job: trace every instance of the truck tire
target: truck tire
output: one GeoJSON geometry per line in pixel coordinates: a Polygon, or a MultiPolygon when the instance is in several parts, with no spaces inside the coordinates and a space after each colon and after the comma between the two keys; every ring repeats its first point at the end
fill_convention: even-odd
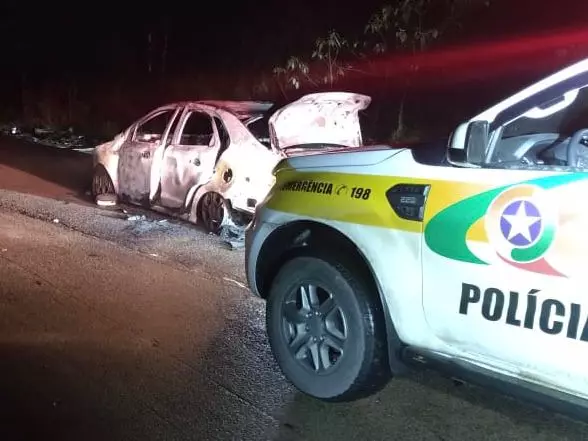
{"type": "Polygon", "coordinates": [[[353,265],[331,256],[308,256],[291,259],[280,269],[272,284],[266,307],[266,325],[271,348],[277,362],[287,379],[303,393],[324,401],[351,401],[371,395],[382,388],[387,382],[391,375],[387,359],[387,348],[384,315],[377,293],[370,289],[370,285],[353,269],[353,265]]]}

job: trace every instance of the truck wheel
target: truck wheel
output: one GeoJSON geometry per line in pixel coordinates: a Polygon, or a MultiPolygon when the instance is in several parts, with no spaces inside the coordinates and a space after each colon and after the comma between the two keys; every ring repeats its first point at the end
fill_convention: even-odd
{"type": "Polygon", "coordinates": [[[361,276],[352,270],[353,266],[333,257],[295,257],[285,264],[274,279],[266,307],[267,332],[273,353],[284,375],[301,391],[313,397],[326,401],[351,401],[373,394],[386,384],[391,375],[387,360],[387,349],[384,318],[381,301],[361,276]]]}

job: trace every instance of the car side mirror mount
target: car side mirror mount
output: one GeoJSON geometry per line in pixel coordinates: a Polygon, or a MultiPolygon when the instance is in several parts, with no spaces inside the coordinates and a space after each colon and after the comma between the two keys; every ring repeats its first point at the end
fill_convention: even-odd
{"type": "Polygon", "coordinates": [[[474,121],[462,124],[454,131],[448,149],[448,161],[457,165],[479,167],[484,163],[489,142],[489,125],[488,121],[474,121]]]}

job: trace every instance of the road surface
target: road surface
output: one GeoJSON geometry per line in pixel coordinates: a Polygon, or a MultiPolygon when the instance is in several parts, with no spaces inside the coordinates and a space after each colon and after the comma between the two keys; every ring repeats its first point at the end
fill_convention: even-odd
{"type": "Polygon", "coordinates": [[[66,200],[83,200],[85,192],[89,189],[92,169],[92,159],[91,155],[71,150],[53,148],[35,144],[0,134],[0,184],[1,188],[66,200]]]}
{"type": "Polygon", "coordinates": [[[265,337],[263,303],[251,297],[242,284],[242,252],[226,250],[218,240],[182,223],[164,222],[157,216],[138,223],[127,220],[124,214],[101,210],[84,201],[88,157],[0,138],[0,189],[0,212],[0,439],[119,440],[426,440],[588,440],[588,426],[468,385],[459,387],[433,373],[420,373],[394,381],[378,395],[356,403],[331,405],[311,400],[292,389],[280,375],[272,359],[265,337]]]}

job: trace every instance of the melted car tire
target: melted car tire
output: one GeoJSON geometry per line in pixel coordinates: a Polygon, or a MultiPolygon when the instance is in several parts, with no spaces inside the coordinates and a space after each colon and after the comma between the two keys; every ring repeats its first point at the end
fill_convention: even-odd
{"type": "Polygon", "coordinates": [[[228,207],[226,202],[220,193],[214,192],[208,192],[203,194],[198,203],[199,207],[199,221],[208,233],[219,234],[228,214],[228,207]],[[211,209],[215,210],[212,212],[209,210],[211,209]],[[222,219],[218,219],[219,216],[222,219]]]}
{"type": "Polygon", "coordinates": [[[277,362],[286,378],[303,393],[324,401],[337,402],[351,401],[371,395],[379,390],[387,383],[391,376],[388,363],[385,324],[381,303],[376,293],[353,266],[339,258],[328,256],[307,256],[293,258],[282,267],[273,281],[266,307],[266,325],[271,348],[277,362]],[[348,338],[344,356],[332,372],[319,375],[306,368],[290,354],[287,341],[282,330],[282,306],[289,293],[302,283],[312,283],[313,281],[330,291],[346,315],[348,334],[348,338]]]}
{"type": "Polygon", "coordinates": [[[91,189],[93,198],[96,198],[97,196],[110,194],[113,195],[116,193],[112,180],[106,169],[102,165],[98,165],[95,170],[92,180],[92,187],[91,189]]]}

